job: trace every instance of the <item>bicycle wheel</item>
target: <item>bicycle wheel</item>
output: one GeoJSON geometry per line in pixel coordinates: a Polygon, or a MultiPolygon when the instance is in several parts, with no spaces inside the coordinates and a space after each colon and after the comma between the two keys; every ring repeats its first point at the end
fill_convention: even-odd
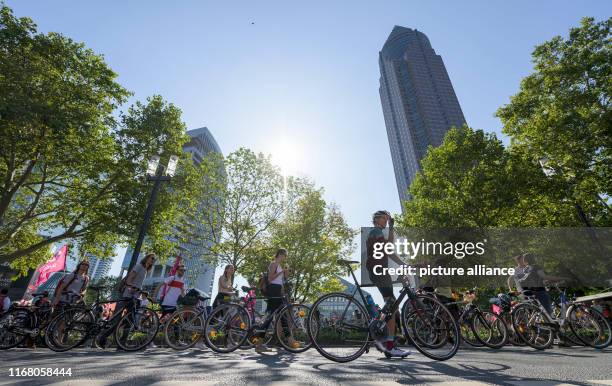
{"type": "MultiPolygon", "coordinates": [[[[249,333],[247,338],[243,344],[239,348],[243,350],[251,349],[255,347],[259,344],[266,346],[270,346],[274,340],[276,335],[275,330],[275,326],[271,322],[262,336],[261,332],[257,333],[253,330],[249,333]]],[[[254,321],[251,318],[252,322],[253,329],[256,329],[256,325],[261,325],[265,319],[265,315],[264,317],[258,318],[254,321]]]]}
{"type": "Polygon", "coordinates": [[[526,344],[535,349],[542,350],[549,348],[553,342],[555,334],[553,329],[543,313],[537,306],[528,303],[524,303],[516,306],[513,310],[511,316],[513,326],[515,331],[526,344]]]}
{"type": "Polygon", "coordinates": [[[164,324],[163,330],[165,341],[169,346],[175,350],[184,350],[193,347],[196,343],[202,339],[205,329],[204,330],[205,321],[200,312],[196,312],[194,309],[186,309],[178,310],[171,314],[164,324]]]}
{"type": "Polygon", "coordinates": [[[552,315],[555,319],[560,320],[565,319],[565,321],[560,324],[560,328],[558,332],[559,339],[560,339],[566,344],[578,346],[585,346],[585,344],[575,335],[571,329],[569,321],[565,315],[561,315],[561,307],[556,302],[553,306],[553,310],[552,315]]]}
{"type": "Polygon", "coordinates": [[[580,341],[591,347],[599,349],[603,349],[609,346],[612,340],[612,334],[610,324],[602,314],[593,307],[578,304],[570,306],[567,317],[569,321],[570,328],[580,341]]]}
{"type": "Polygon", "coordinates": [[[308,306],[300,304],[292,304],[280,310],[277,316],[275,329],[277,340],[285,350],[294,353],[300,353],[308,350],[312,344],[308,334],[307,321],[310,310],[308,306]]]}
{"type": "Polygon", "coordinates": [[[57,315],[49,324],[45,332],[45,342],[49,349],[58,352],[64,352],[72,349],[84,343],[89,335],[89,331],[94,323],[94,316],[89,310],[72,308],[64,311],[57,315]]]}
{"type": "Polygon", "coordinates": [[[12,348],[22,344],[29,334],[28,331],[34,326],[35,320],[34,315],[28,310],[24,308],[16,308],[6,313],[0,317],[0,350],[3,350],[12,348]]]}
{"type": "Polygon", "coordinates": [[[432,359],[442,361],[452,358],[456,353],[459,347],[460,335],[458,326],[452,314],[438,299],[425,295],[418,295],[412,300],[408,300],[403,306],[401,315],[402,325],[405,335],[419,352],[432,359]]]}
{"type": "Polygon", "coordinates": [[[120,348],[126,351],[136,351],[145,347],[154,340],[159,328],[159,319],[156,312],[148,308],[137,308],[126,313],[119,322],[114,332],[115,341],[120,348]]]}
{"type": "Polygon", "coordinates": [[[470,316],[469,318],[458,323],[461,339],[466,343],[474,347],[482,347],[485,345],[477,338],[475,333],[471,326],[473,322],[473,316],[470,316]]]}
{"type": "Polygon", "coordinates": [[[356,359],[362,355],[368,347],[370,336],[368,327],[370,319],[369,315],[363,305],[352,296],[344,293],[330,293],[321,297],[314,303],[308,316],[308,333],[310,340],[317,351],[326,358],[336,362],[348,362],[356,359]]]}
{"type": "Polygon", "coordinates": [[[248,336],[251,329],[251,321],[247,310],[238,304],[228,303],[216,307],[211,313],[205,322],[204,327],[206,344],[214,351],[221,353],[227,353],[232,352],[243,345],[248,336]]]}
{"type": "Polygon", "coordinates": [[[476,337],[481,343],[490,348],[500,348],[506,344],[508,337],[508,330],[504,321],[497,315],[491,312],[485,311],[481,311],[475,313],[472,319],[471,327],[476,337]]]}

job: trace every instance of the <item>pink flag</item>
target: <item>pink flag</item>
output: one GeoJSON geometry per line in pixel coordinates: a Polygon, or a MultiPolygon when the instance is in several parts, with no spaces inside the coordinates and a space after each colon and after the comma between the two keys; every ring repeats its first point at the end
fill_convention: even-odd
{"type": "MultiPolygon", "coordinates": [[[[168,276],[170,276],[175,275],[179,265],[182,259],[180,256],[176,256],[176,258],[173,266],[169,272],[168,276]]],[[[168,285],[164,284],[161,291],[159,298],[160,300],[163,299],[166,294],[168,290],[168,285]]]]}
{"type": "Polygon", "coordinates": [[[52,273],[63,270],[65,269],[66,259],[67,254],[68,250],[68,246],[64,244],[55,254],[51,260],[44,264],[40,266],[37,270],[39,274],[33,287],[33,291],[46,281],[52,273]]]}

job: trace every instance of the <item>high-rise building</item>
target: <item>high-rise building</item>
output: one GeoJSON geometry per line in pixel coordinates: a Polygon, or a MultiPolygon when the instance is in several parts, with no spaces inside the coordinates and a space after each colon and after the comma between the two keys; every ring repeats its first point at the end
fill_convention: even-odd
{"type": "Polygon", "coordinates": [[[108,275],[112,265],[113,261],[112,259],[102,259],[92,256],[88,257],[89,264],[89,268],[88,275],[92,283],[97,281],[108,275]]]}
{"type": "Polygon", "coordinates": [[[453,126],[460,127],[466,122],[442,59],[434,50],[425,34],[415,29],[395,26],[386,41],[379,55],[379,64],[381,73],[379,90],[399,196],[401,201],[410,199],[407,190],[420,168],[420,161],[426,154],[429,145],[439,146],[448,130],[453,126]]]}
{"type": "MultiPolygon", "coordinates": [[[[177,253],[182,257],[186,270],[186,287],[196,288],[208,294],[211,294],[214,280],[215,268],[206,263],[202,258],[206,253],[206,249],[211,247],[205,243],[192,241],[179,245],[177,253]]],[[[190,141],[183,146],[183,150],[191,154],[193,160],[196,164],[200,164],[206,155],[212,152],[221,153],[221,149],[210,132],[205,126],[198,129],[187,131],[187,134],[191,137],[190,141]]],[[[154,289],[161,283],[171,269],[175,261],[175,256],[169,256],[165,264],[157,264],[153,268],[145,277],[144,286],[149,289],[154,289]]],[[[130,246],[126,251],[122,264],[121,276],[128,269],[133,250],[130,246]]],[[[193,225],[195,233],[202,232],[208,232],[202,224],[196,223],[193,225]]],[[[138,260],[144,256],[142,252],[138,260]]],[[[208,236],[202,239],[210,239],[208,236]]],[[[201,210],[206,210],[205,206],[201,210]]]]}

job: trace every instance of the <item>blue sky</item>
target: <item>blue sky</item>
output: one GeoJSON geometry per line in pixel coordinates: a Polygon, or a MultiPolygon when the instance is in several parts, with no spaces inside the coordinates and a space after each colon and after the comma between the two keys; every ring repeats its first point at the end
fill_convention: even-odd
{"type": "Polygon", "coordinates": [[[157,93],[181,108],[189,129],[208,126],[225,154],[243,146],[267,153],[289,173],[308,175],[326,189],[326,198],[339,204],[352,227],[368,226],[371,212],[385,208],[398,213],[400,209],[378,91],[378,52],[394,25],[416,28],[428,36],[436,52],[442,56],[467,121],[472,127],[499,132],[501,124],[493,113],[517,91],[520,79],[531,72],[530,55],[535,45],[559,34],[563,35],[584,16],[593,16],[600,20],[612,15],[611,1],[377,1],[157,1],[20,1],[7,1],[18,16],[32,16],[41,31],[57,31],[82,42],[105,57],[123,85],[134,92],[137,100],[157,93]]]}

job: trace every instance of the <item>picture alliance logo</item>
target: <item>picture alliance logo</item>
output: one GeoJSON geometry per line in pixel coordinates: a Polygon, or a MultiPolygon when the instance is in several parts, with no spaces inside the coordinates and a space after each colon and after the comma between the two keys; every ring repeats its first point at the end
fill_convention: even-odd
{"type": "Polygon", "coordinates": [[[376,259],[381,259],[387,255],[396,255],[399,257],[405,257],[410,259],[414,259],[418,256],[438,256],[442,255],[455,257],[457,259],[462,259],[467,256],[475,255],[480,256],[484,255],[485,249],[486,239],[476,242],[451,242],[429,241],[423,239],[420,241],[410,241],[407,239],[399,239],[393,242],[377,242],[373,244],[373,252],[372,256],[376,259]]]}

